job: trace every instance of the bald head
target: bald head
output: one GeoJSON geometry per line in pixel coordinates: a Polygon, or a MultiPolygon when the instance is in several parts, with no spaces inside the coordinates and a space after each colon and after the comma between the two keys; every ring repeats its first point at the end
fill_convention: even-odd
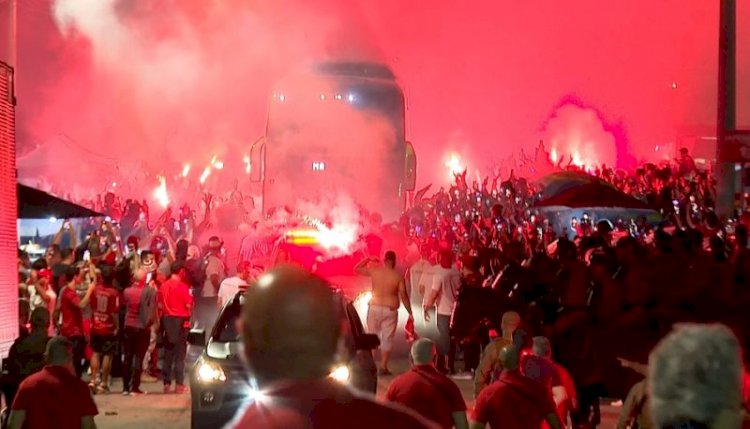
{"type": "Polygon", "coordinates": [[[312,379],[327,376],[333,365],[341,329],[341,305],[326,281],[300,268],[289,266],[282,266],[259,277],[255,285],[246,292],[243,313],[243,337],[248,364],[260,383],[286,379],[312,379]]]}
{"type": "Polygon", "coordinates": [[[508,311],[503,314],[501,322],[501,329],[505,338],[512,339],[513,334],[518,328],[521,322],[521,318],[518,312],[512,311],[508,311]]]}
{"type": "Polygon", "coordinates": [[[504,370],[511,371],[519,369],[519,362],[520,358],[518,349],[514,346],[507,346],[502,348],[499,355],[499,359],[502,366],[504,370]]]}
{"type": "Polygon", "coordinates": [[[411,358],[414,365],[423,365],[432,364],[435,352],[435,345],[431,340],[424,338],[420,338],[414,342],[411,348],[411,358]]]}
{"type": "Polygon", "coordinates": [[[544,357],[551,357],[552,351],[550,341],[546,337],[542,336],[538,336],[533,338],[532,343],[532,351],[535,356],[544,357]]]}

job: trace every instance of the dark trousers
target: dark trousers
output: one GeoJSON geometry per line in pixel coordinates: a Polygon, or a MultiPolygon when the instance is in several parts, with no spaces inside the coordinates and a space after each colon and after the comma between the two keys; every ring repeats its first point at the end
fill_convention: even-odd
{"type": "Polygon", "coordinates": [[[463,351],[464,357],[464,371],[471,372],[475,371],[479,363],[482,350],[482,345],[477,341],[468,341],[462,344],[461,347],[463,351]]]}
{"type": "Polygon", "coordinates": [[[19,387],[20,383],[16,377],[12,377],[8,375],[4,374],[2,378],[0,378],[0,389],[5,399],[6,406],[9,410],[12,405],[19,387]]]}
{"type": "Polygon", "coordinates": [[[80,378],[83,372],[84,366],[83,361],[85,357],[86,345],[86,340],[84,336],[74,336],[66,338],[72,343],[73,365],[77,376],[80,378]]]}
{"type": "Polygon", "coordinates": [[[143,361],[149,345],[150,337],[150,329],[143,329],[132,327],[125,327],[123,339],[124,340],[123,347],[124,356],[123,369],[123,391],[129,391],[136,390],[140,388],[143,361]]]}
{"type": "Polygon", "coordinates": [[[600,400],[604,389],[601,384],[593,384],[595,385],[581,386],[577,388],[578,408],[571,416],[575,427],[588,429],[597,427],[601,423],[600,406],[600,400]]]}
{"type": "Polygon", "coordinates": [[[174,373],[174,379],[177,385],[184,385],[184,370],[187,347],[188,328],[185,327],[186,318],[170,316],[164,316],[162,320],[163,344],[164,353],[163,370],[163,380],[165,385],[170,385],[174,373]]]}

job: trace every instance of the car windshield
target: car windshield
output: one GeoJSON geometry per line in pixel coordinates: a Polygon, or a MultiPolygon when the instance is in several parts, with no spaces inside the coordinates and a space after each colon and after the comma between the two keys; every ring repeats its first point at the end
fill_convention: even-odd
{"type": "MultiPolygon", "coordinates": [[[[237,342],[241,339],[238,327],[242,307],[244,303],[244,296],[241,296],[227,305],[215,324],[214,331],[212,337],[214,342],[237,342]]],[[[345,310],[344,317],[342,321],[342,334],[348,346],[353,346],[354,337],[363,334],[362,325],[356,311],[351,303],[343,302],[337,294],[337,301],[344,306],[345,310]]]]}

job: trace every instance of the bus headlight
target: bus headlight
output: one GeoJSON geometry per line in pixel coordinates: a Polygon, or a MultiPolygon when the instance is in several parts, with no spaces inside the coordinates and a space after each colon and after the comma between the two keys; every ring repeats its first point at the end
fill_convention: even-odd
{"type": "Polygon", "coordinates": [[[208,361],[201,359],[200,363],[198,364],[196,372],[197,380],[203,383],[207,383],[222,382],[226,381],[226,376],[221,366],[216,363],[208,361]]]}
{"type": "Polygon", "coordinates": [[[341,383],[348,383],[351,375],[349,367],[346,365],[340,365],[333,369],[329,375],[329,377],[341,383]]]}

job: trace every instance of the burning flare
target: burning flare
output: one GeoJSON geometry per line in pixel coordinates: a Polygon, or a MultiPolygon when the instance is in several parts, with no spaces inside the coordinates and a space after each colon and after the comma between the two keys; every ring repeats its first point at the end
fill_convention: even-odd
{"type": "Polygon", "coordinates": [[[186,164],[183,168],[181,174],[183,178],[185,178],[187,177],[189,173],[191,168],[190,164],[186,164]]]}
{"type": "Polygon", "coordinates": [[[454,175],[462,173],[465,169],[461,160],[459,156],[455,153],[451,152],[445,164],[448,169],[448,173],[451,179],[453,179],[454,175]]]}
{"type": "Polygon", "coordinates": [[[154,191],[154,197],[160,204],[164,208],[168,208],[170,201],[166,184],[166,179],[162,176],[157,176],[159,183],[157,187],[154,191]]]}
{"type": "Polygon", "coordinates": [[[211,173],[211,167],[209,166],[207,167],[206,167],[201,175],[199,180],[201,184],[204,184],[211,173]]]}
{"type": "Polygon", "coordinates": [[[244,155],[243,161],[245,164],[245,170],[246,174],[250,174],[251,170],[251,162],[250,157],[246,155],[245,157],[244,155]]]}
{"type": "Polygon", "coordinates": [[[340,251],[345,254],[350,253],[357,241],[358,237],[358,224],[346,224],[340,223],[334,225],[330,228],[318,219],[311,219],[310,222],[316,229],[314,234],[316,240],[319,245],[328,251],[340,251]]]}

